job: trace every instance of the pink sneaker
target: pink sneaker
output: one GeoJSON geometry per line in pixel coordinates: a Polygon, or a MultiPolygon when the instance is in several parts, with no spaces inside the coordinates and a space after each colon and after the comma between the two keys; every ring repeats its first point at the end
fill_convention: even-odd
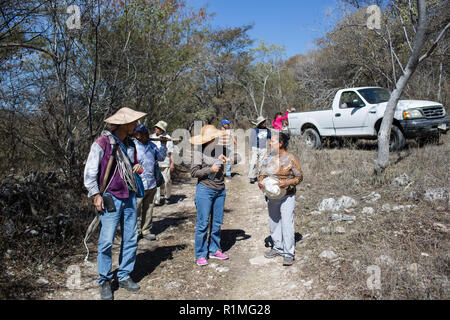
{"type": "Polygon", "coordinates": [[[229,258],[229,256],[223,253],[219,250],[213,255],[210,255],[210,258],[218,259],[223,260],[225,260],[229,258]]]}
{"type": "Polygon", "coordinates": [[[208,260],[207,262],[206,258],[202,257],[202,258],[197,259],[197,265],[202,266],[204,266],[208,264],[208,260]]]}

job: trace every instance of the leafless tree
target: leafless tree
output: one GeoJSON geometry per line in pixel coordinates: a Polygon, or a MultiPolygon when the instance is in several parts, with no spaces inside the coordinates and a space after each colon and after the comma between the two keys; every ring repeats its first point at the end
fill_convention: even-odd
{"type": "Polygon", "coordinates": [[[421,56],[422,48],[425,40],[427,21],[427,10],[425,0],[417,0],[418,16],[418,22],[416,28],[416,33],[413,46],[413,49],[403,73],[398,80],[389,100],[387,104],[385,112],[378,134],[378,154],[374,169],[377,174],[381,174],[387,166],[389,162],[389,147],[392,124],[395,110],[401,95],[408,81],[411,77],[419,64],[432,54],[438,43],[445,33],[450,27],[450,23],[447,24],[438,36],[426,53],[421,56]]]}

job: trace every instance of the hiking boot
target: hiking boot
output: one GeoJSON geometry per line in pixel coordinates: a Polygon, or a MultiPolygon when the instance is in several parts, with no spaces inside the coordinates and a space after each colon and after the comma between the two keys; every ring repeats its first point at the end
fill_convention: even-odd
{"type": "Polygon", "coordinates": [[[102,300],[112,300],[113,298],[111,286],[111,284],[109,280],[105,280],[100,286],[100,296],[102,300]]]}
{"type": "Polygon", "coordinates": [[[264,252],[264,257],[269,259],[276,258],[274,257],[280,256],[280,252],[279,254],[276,250],[272,249],[271,250],[265,253],[264,252]]]}
{"type": "Polygon", "coordinates": [[[226,260],[229,259],[229,256],[223,253],[219,250],[214,254],[209,256],[211,258],[222,260],[226,260]]]}
{"type": "Polygon", "coordinates": [[[139,285],[134,282],[131,278],[128,278],[128,279],[120,281],[119,282],[119,287],[124,288],[129,291],[130,291],[134,292],[139,290],[140,289],[139,285]]]}
{"type": "Polygon", "coordinates": [[[283,260],[283,266],[290,266],[292,265],[294,261],[294,257],[289,256],[285,256],[283,260]]]}

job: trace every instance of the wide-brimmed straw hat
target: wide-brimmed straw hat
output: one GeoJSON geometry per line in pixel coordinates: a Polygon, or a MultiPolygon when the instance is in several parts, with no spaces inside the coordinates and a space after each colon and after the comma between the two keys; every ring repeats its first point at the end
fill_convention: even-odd
{"type": "Polygon", "coordinates": [[[118,125],[128,124],[138,120],[146,116],[148,114],[146,113],[141,112],[125,107],[124,107],[120,109],[114,114],[108,118],[104,120],[106,123],[118,125]]]}
{"type": "Polygon", "coordinates": [[[257,126],[268,119],[264,118],[266,117],[260,116],[259,116],[255,122],[252,122],[257,126]]]}
{"type": "Polygon", "coordinates": [[[164,121],[160,121],[153,127],[156,127],[164,131],[165,133],[167,128],[167,123],[164,121]]]}
{"type": "Polygon", "coordinates": [[[224,130],[219,130],[213,125],[206,125],[202,127],[201,134],[196,136],[193,136],[190,140],[191,144],[198,145],[200,145],[208,142],[213,140],[218,137],[219,137],[224,135],[228,133],[224,130]]]}

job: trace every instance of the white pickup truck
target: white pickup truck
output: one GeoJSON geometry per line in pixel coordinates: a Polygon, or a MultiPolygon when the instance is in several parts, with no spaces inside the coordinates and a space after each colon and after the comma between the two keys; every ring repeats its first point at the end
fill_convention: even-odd
{"type": "MultiPolygon", "coordinates": [[[[323,138],[334,137],[348,137],[353,138],[376,139],[390,94],[389,90],[378,87],[362,87],[342,89],[337,92],[333,100],[332,109],[315,111],[297,112],[288,113],[288,132],[292,135],[302,135],[308,147],[313,148],[320,148],[323,138]]],[[[401,150],[405,144],[405,139],[414,138],[422,138],[436,135],[439,131],[446,133],[450,128],[450,118],[446,116],[445,108],[441,103],[429,101],[411,100],[400,100],[396,109],[393,122],[390,146],[390,150],[401,150]]]]}

